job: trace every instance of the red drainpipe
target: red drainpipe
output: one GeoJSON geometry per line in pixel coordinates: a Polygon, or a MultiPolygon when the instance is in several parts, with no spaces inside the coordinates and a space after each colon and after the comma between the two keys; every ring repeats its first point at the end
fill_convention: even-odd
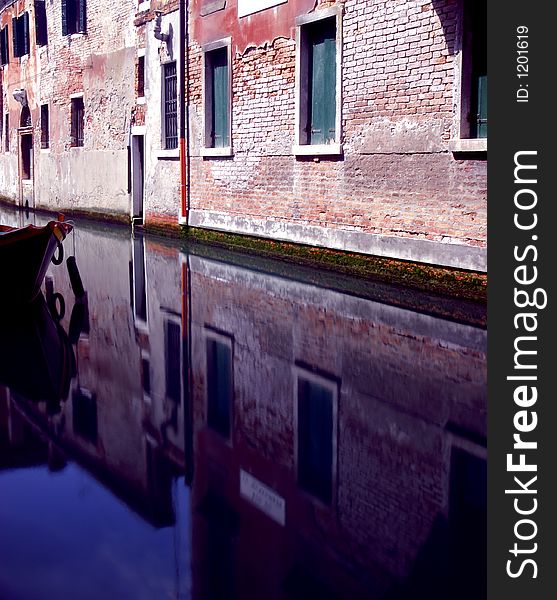
{"type": "Polygon", "coordinates": [[[188,20],[186,0],[180,0],[179,5],[179,37],[180,67],[179,84],[180,106],[179,150],[180,156],[180,182],[181,214],[182,218],[188,223],[188,160],[187,149],[190,144],[186,144],[186,129],[189,133],[189,128],[186,122],[186,106],[188,99],[186,95],[186,73],[189,69],[188,56],[186,43],[187,33],[187,24],[188,20]]]}

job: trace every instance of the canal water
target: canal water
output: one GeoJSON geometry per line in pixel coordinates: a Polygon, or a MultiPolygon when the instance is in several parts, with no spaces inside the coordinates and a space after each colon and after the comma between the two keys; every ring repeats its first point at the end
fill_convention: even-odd
{"type": "MultiPolygon", "coordinates": [[[[0,599],[7,600],[331,598],[412,599],[485,598],[486,528],[486,330],[480,326],[482,308],[390,288],[201,246],[189,247],[115,227],[80,222],[64,244],[66,256],[75,255],[87,295],[75,298],[65,266],[50,266],[42,295],[31,309],[1,315],[0,341],[0,599]]],[[[25,214],[0,207],[0,222],[17,225],[27,220],[25,214]]],[[[8,282],[2,282],[2,294],[9,293],[8,282]]]]}

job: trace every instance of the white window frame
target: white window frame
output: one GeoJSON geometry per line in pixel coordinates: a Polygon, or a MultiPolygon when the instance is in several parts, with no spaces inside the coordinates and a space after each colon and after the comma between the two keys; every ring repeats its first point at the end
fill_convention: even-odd
{"type": "Polygon", "coordinates": [[[466,0],[461,3],[458,18],[457,43],[457,50],[454,60],[454,87],[453,102],[455,109],[453,117],[453,135],[448,145],[450,151],[459,153],[474,152],[487,152],[487,138],[469,138],[470,125],[467,120],[471,100],[470,95],[470,85],[466,82],[470,75],[466,70],[471,66],[471,61],[465,55],[466,50],[465,37],[468,32],[465,28],[466,10],[466,0]]]}
{"type": "Polygon", "coordinates": [[[340,393],[340,382],[334,378],[330,378],[298,365],[292,366],[293,380],[293,401],[294,407],[293,411],[294,417],[294,457],[296,480],[298,484],[299,479],[298,450],[299,443],[298,436],[298,405],[299,401],[298,394],[299,380],[301,379],[318,384],[331,392],[332,396],[332,434],[331,497],[330,504],[301,487],[300,488],[304,493],[309,495],[314,501],[329,508],[333,508],[336,504],[337,500],[337,479],[338,457],[338,405],[340,393]]]}
{"type": "Polygon", "coordinates": [[[342,6],[335,6],[310,14],[297,17],[295,22],[296,26],[296,65],[295,88],[295,141],[292,150],[293,154],[299,156],[338,155],[343,154],[342,141],[342,41],[343,37],[342,30],[342,20],[343,13],[342,6]],[[335,127],[335,141],[331,144],[316,144],[302,143],[302,125],[306,120],[308,108],[308,87],[310,83],[307,76],[307,45],[306,36],[303,30],[306,25],[330,18],[336,18],[336,104],[335,127]]]}
{"type": "Polygon", "coordinates": [[[179,138],[180,118],[180,103],[181,101],[179,91],[179,77],[180,61],[176,59],[172,60],[166,60],[160,64],[160,120],[160,149],[156,153],[157,158],[175,158],[179,156],[179,146],[180,142],[179,138]],[[174,62],[176,66],[176,89],[177,113],[176,118],[178,142],[176,148],[166,148],[166,116],[165,109],[166,105],[165,76],[165,66],[174,62]]]}
{"type": "Polygon", "coordinates": [[[212,431],[229,446],[233,446],[234,432],[235,397],[234,384],[234,340],[233,336],[228,334],[219,332],[207,326],[203,330],[203,345],[205,378],[205,422],[208,429],[212,431]],[[226,437],[209,426],[209,386],[208,384],[209,372],[207,356],[207,341],[212,341],[220,343],[228,347],[230,351],[230,359],[231,393],[232,397],[229,409],[230,427],[229,436],[226,437]]]}
{"type": "Polygon", "coordinates": [[[202,47],[202,70],[203,74],[202,81],[203,114],[203,145],[200,151],[201,157],[224,157],[233,156],[232,131],[232,64],[231,37],[226,37],[207,44],[202,47]],[[207,54],[224,47],[227,47],[228,83],[229,96],[228,101],[228,138],[229,142],[228,146],[217,148],[210,146],[211,109],[212,99],[209,94],[209,87],[207,81],[208,70],[207,67],[207,54]]]}

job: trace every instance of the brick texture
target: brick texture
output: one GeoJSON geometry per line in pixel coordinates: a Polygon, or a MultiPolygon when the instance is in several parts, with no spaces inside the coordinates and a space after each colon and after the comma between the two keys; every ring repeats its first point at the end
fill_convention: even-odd
{"type": "MultiPolygon", "coordinates": [[[[256,14],[248,19],[232,19],[233,6],[202,19],[193,13],[190,51],[190,94],[193,140],[191,184],[191,208],[271,220],[478,246],[486,245],[486,161],[480,157],[463,158],[448,151],[447,143],[454,134],[455,61],[459,15],[457,2],[346,0],[344,4],[342,57],[342,140],[345,156],[337,158],[297,158],[293,156],[295,117],[295,21],[290,20],[289,36],[277,35],[282,29],[279,5],[274,25],[256,14]],[[203,110],[201,46],[211,33],[213,39],[232,35],[232,127],[233,159],[200,158],[203,110]]],[[[317,1],[315,11],[340,3],[317,1]]],[[[301,11],[303,2],[292,2],[301,11]]]]}

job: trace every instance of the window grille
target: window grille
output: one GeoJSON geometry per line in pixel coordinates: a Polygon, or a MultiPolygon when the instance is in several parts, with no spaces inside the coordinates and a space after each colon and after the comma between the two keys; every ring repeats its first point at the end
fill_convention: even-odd
{"type": "Polygon", "coordinates": [[[165,149],[174,149],[178,147],[177,114],[177,85],[176,62],[172,62],[164,65],[164,133],[165,149]]]}

